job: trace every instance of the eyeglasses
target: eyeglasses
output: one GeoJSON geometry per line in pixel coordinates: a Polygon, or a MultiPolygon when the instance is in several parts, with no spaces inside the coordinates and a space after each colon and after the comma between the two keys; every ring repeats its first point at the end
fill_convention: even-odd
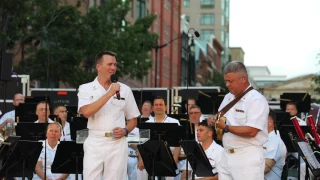
{"type": "Polygon", "coordinates": [[[189,112],[190,115],[195,114],[199,114],[201,112],[189,112]]]}
{"type": "Polygon", "coordinates": [[[68,111],[59,111],[59,113],[68,113],[68,111]]]}

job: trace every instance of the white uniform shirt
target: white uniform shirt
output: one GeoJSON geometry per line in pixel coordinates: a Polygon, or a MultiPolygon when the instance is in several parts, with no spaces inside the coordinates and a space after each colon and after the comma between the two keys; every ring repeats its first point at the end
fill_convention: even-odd
{"type": "MultiPolygon", "coordinates": [[[[44,172],[45,158],[45,150],[44,143],[46,143],[46,158],[47,156],[46,163],[46,176],[50,179],[57,179],[62,175],[60,174],[52,173],[51,170],[52,163],[53,163],[56,152],[59,142],[58,143],[54,148],[50,148],[52,147],[49,145],[47,140],[43,142],[43,148],[38,159],[38,161],[41,161],[43,166],[43,170],[44,172]]],[[[33,180],[39,180],[41,179],[36,173],[33,178],[33,180]]],[[[69,180],[70,178],[70,176],[68,176],[67,179],[69,180]]]]}
{"type": "Polygon", "coordinates": [[[8,119],[11,118],[15,120],[15,110],[11,110],[13,111],[10,111],[6,113],[2,116],[0,120],[0,124],[1,124],[8,119]]]}
{"type": "MultiPolygon", "coordinates": [[[[121,100],[116,99],[116,95],[110,98],[100,110],[90,117],[88,119],[88,124],[87,126],[89,130],[96,130],[101,131],[112,132],[115,127],[125,128],[125,119],[129,120],[130,119],[137,118],[140,114],[139,110],[137,106],[132,92],[130,88],[126,85],[119,82],[117,83],[120,84],[120,92],[121,100]]],[[[109,91],[109,88],[107,92],[100,84],[96,78],[93,82],[81,85],[79,88],[78,97],[79,100],[78,105],[78,113],[80,108],[84,106],[92,103],[96,101],[109,91]]]]}
{"type": "MultiPolygon", "coordinates": [[[[220,162],[222,153],[223,151],[223,147],[218,144],[214,141],[213,141],[209,147],[209,148],[205,150],[205,153],[211,165],[214,169],[212,171],[213,173],[217,173],[219,170],[218,171],[218,166],[220,162]]],[[[188,165],[188,170],[192,171],[192,169],[190,163],[188,165]]],[[[180,169],[182,170],[186,170],[186,164],[184,164],[184,166],[180,169]]],[[[198,179],[202,177],[197,177],[195,174],[195,178],[198,179]]]]}
{"type": "MultiPolygon", "coordinates": [[[[164,119],[163,118],[162,123],[176,123],[180,125],[180,122],[176,119],[170,117],[166,115],[164,119]]],[[[147,120],[146,123],[155,123],[156,120],[155,117],[154,118],[147,120]]]]}
{"type": "MultiPolygon", "coordinates": [[[[247,137],[243,137],[230,133],[225,133],[223,136],[223,144],[224,148],[241,148],[251,146],[253,145],[258,146],[262,146],[268,139],[268,132],[267,128],[269,108],[268,103],[264,96],[259,93],[259,92],[255,90],[251,90],[242,97],[224,116],[226,117],[227,125],[232,126],[249,126],[260,130],[254,138],[247,137]]],[[[233,94],[228,93],[224,98],[219,108],[219,111],[235,98],[233,94]]]]}
{"type": "Polygon", "coordinates": [[[70,124],[69,122],[65,122],[65,125],[63,129],[62,135],[60,139],[60,141],[71,141],[71,137],[70,124]]]}
{"type": "Polygon", "coordinates": [[[287,153],[287,151],[286,147],[284,143],[280,137],[279,134],[275,134],[275,131],[273,131],[269,133],[269,138],[267,142],[263,145],[264,147],[264,154],[265,158],[271,159],[275,160],[276,163],[275,164],[269,172],[269,173],[265,175],[265,179],[268,180],[281,180],[281,177],[284,164],[285,166],[285,161],[287,153]]]}
{"type": "MultiPolygon", "coordinates": [[[[54,123],[54,121],[49,118],[48,119],[48,123],[54,123]]],[[[39,120],[38,120],[33,123],[39,123],[39,120]]]]}

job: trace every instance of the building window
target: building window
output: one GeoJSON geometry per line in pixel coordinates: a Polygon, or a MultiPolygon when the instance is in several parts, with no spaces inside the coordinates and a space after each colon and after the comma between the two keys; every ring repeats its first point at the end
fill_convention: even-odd
{"type": "Polygon", "coordinates": [[[214,23],[214,14],[201,14],[200,19],[200,24],[203,25],[213,25],[214,23]]]}
{"type": "Polygon", "coordinates": [[[214,0],[201,0],[201,4],[200,2],[201,8],[214,8],[214,0]]]}
{"type": "Polygon", "coordinates": [[[221,11],[224,12],[225,6],[225,0],[221,0],[221,11]]]}
{"type": "Polygon", "coordinates": [[[221,15],[221,28],[224,29],[225,27],[225,16],[223,15],[221,15]]]}
{"type": "Polygon", "coordinates": [[[183,0],[183,6],[185,7],[189,7],[190,5],[190,0],[183,0]]]}
{"type": "Polygon", "coordinates": [[[136,3],[136,18],[139,19],[137,18],[142,18],[146,16],[146,12],[147,12],[146,8],[146,4],[145,0],[137,0],[136,3]]]}
{"type": "Polygon", "coordinates": [[[190,16],[185,16],[187,22],[190,22],[190,16]]]}
{"type": "Polygon", "coordinates": [[[214,36],[214,30],[201,30],[200,33],[200,39],[203,40],[210,40],[210,38],[213,34],[214,36]]]}

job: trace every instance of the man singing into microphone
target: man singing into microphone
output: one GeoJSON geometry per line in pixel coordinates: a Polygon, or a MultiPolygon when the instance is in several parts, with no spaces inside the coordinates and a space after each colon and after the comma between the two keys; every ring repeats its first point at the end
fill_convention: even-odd
{"type": "Polygon", "coordinates": [[[136,126],[137,118],[140,114],[132,92],[130,88],[124,84],[115,82],[116,77],[111,80],[111,76],[115,74],[117,68],[116,53],[108,51],[104,51],[99,53],[98,53],[95,59],[97,72],[98,75],[93,82],[81,85],[79,88],[78,97],[78,111],[88,119],[88,123],[89,135],[84,144],[83,174],[84,180],[101,180],[102,175],[104,180],[125,180],[127,171],[127,157],[128,145],[125,136],[136,126]],[[127,126],[125,122],[126,118],[128,121],[127,126]],[[117,95],[120,95],[119,100],[117,95]]]}

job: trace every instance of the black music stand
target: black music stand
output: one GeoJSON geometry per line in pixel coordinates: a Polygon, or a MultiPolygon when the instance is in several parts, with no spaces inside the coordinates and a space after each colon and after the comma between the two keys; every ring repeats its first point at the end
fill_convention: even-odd
{"type": "MultiPolygon", "coordinates": [[[[295,139],[300,137],[298,136],[295,128],[294,125],[283,125],[278,128],[280,133],[281,138],[285,144],[287,148],[287,152],[297,152],[296,148],[294,144],[294,140],[295,139]],[[290,136],[291,133],[292,137],[292,139],[290,136]]],[[[310,128],[307,126],[300,126],[304,133],[308,133],[312,134],[310,128]]]]}
{"type": "MultiPolygon", "coordinates": [[[[299,157],[301,156],[304,161],[305,161],[306,165],[306,172],[309,168],[314,176],[314,179],[317,179],[317,177],[320,177],[320,164],[316,154],[314,154],[313,150],[309,143],[304,141],[303,139],[297,138],[294,141],[296,147],[299,155],[299,157]]],[[[307,172],[306,173],[306,177],[308,176],[308,172],[307,172]]],[[[300,163],[300,158],[299,159],[299,165],[300,163]]]]}
{"type": "Polygon", "coordinates": [[[194,123],[192,123],[190,124],[190,121],[185,120],[181,120],[179,121],[181,126],[182,126],[182,128],[184,131],[185,132],[181,134],[181,138],[182,140],[195,140],[196,132],[194,123]],[[188,131],[188,139],[187,139],[186,134],[186,128],[188,131]],[[188,122],[189,124],[187,124],[188,122]]]}
{"type": "Polygon", "coordinates": [[[192,175],[192,179],[196,178],[195,177],[195,173],[198,177],[212,177],[216,175],[217,173],[215,174],[211,171],[213,170],[212,166],[209,161],[201,145],[195,141],[193,140],[188,140],[184,141],[180,141],[180,143],[185,152],[187,152],[188,158],[189,156],[188,160],[193,170],[192,175]]]}
{"type": "Polygon", "coordinates": [[[53,173],[75,174],[76,174],[76,180],[78,180],[78,177],[79,171],[81,175],[82,174],[83,168],[83,159],[84,153],[83,148],[83,144],[77,144],[76,142],[68,141],[63,141],[58,145],[56,154],[51,168],[53,173]]]}
{"type": "Polygon", "coordinates": [[[6,162],[0,172],[0,176],[11,177],[22,177],[22,180],[24,180],[26,176],[27,178],[33,177],[33,173],[35,169],[36,164],[39,158],[42,148],[42,142],[26,141],[20,140],[12,149],[10,154],[6,162]]]}
{"type": "Polygon", "coordinates": [[[143,123],[139,125],[139,129],[149,129],[150,131],[150,139],[153,140],[160,140],[165,141],[170,145],[168,146],[178,147],[180,146],[179,142],[181,139],[181,135],[182,135],[184,131],[183,132],[182,126],[180,126],[176,123],[143,123]]]}
{"type": "Polygon", "coordinates": [[[2,169],[9,156],[11,155],[12,151],[15,147],[20,139],[20,136],[10,136],[2,143],[0,144],[2,144],[0,148],[0,169],[2,169]]]}
{"type": "Polygon", "coordinates": [[[87,129],[87,127],[88,119],[84,117],[74,117],[70,120],[69,124],[70,123],[71,139],[75,141],[76,139],[76,132],[79,130],[87,129]]]}
{"type": "Polygon", "coordinates": [[[19,136],[21,136],[21,140],[34,140],[32,141],[45,140],[46,138],[46,130],[48,123],[17,123],[16,130],[16,134],[19,136]]]}
{"type": "Polygon", "coordinates": [[[150,140],[145,143],[140,145],[138,145],[138,148],[146,170],[149,175],[152,175],[153,179],[155,179],[155,176],[169,176],[174,177],[177,175],[176,172],[177,166],[173,158],[173,156],[169,147],[163,141],[157,140],[150,140]]]}

